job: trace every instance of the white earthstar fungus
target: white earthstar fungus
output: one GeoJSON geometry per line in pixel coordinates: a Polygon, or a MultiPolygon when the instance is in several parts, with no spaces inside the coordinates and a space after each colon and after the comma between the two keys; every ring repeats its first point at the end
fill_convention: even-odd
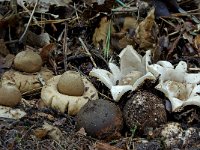
{"type": "Polygon", "coordinates": [[[41,98],[44,103],[48,106],[52,107],[52,108],[57,110],[63,113],[66,111],[67,111],[69,115],[76,115],[83,106],[90,100],[94,100],[98,99],[98,93],[97,91],[90,81],[87,80],[86,77],[78,75],[77,72],[73,71],[67,71],[62,75],[58,75],[54,77],[47,81],[47,85],[43,86],[41,93],[41,98]],[[78,77],[76,76],[80,76],[80,77],[83,82],[84,86],[83,85],[84,91],[83,93],[80,97],[79,93],[76,97],[73,92],[73,95],[66,94],[59,92],[58,88],[58,84],[60,79],[69,80],[67,81],[62,81],[69,87],[63,87],[68,90],[69,94],[77,85],[76,80],[73,80],[78,77]],[[67,76],[67,78],[65,77],[62,76],[67,76]],[[72,74],[72,75],[68,75],[68,74],[72,74]],[[72,77],[73,74],[74,77],[72,77]]]}
{"type": "Polygon", "coordinates": [[[143,57],[136,52],[131,45],[128,45],[127,47],[123,49],[121,53],[119,54],[120,60],[120,67],[113,63],[109,63],[109,67],[111,72],[108,71],[103,69],[99,69],[93,68],[91,72],[90,71],[90,75],[97,78],[102,82],[110,89],[112,96],[115,101],[119,101],[122,95],[128,91],[132,90],[132,91],[136,90],[139,86],[143,84],[146,79],[153,80],[157,79],[153,76],[153,74],[147,71],[147,64],[148,66],[151,58],[151,51],[146,51],[146,55],[143,57]]]}
{"type": "Polygon", "coordinates": [[[200,88],[200,84],[199,86],[200,80],[200,73],[187,73],[187,63],[181,60],[175,68],[174,67],[170,62],[166,61],[160,61],[156,64],[153,64],[148,66],[148,70],[153,73],[156,77],[159,77],[159,83],[155,88],[164,93],[166,97],[170,100],[172,107],[172,111],[175,112],[187,105],[195,105],[200,106],[200,94],[199,96],[200,88]]]}

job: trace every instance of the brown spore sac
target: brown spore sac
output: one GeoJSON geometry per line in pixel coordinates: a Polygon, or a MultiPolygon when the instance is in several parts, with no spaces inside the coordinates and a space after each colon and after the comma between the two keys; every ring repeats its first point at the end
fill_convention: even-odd
{"type": "Polygon", "coordinates": [[[145,134],[149,134],[144,132],[146,132],[150,129],[159,127],[159,125],[164,124],[167,120],[167,116],[165,108],[163,102],[162,104],[162,99],[151,93],[146,91],[138,91],[127,101],[124,107],[123,112],[124,119],[126,123],[126,124],[130,129],[133,128],[137,128],[137,131],[139,131],[139,133],[145,134]]]}
{"type": "Polygon", "coordinates": [[[99,99],[94,101],[90,101],[85,105],[83,106],[77,115],[77,122],[76,127],[79,131],[80,128],[84,128],[87,134],[87,135],[100,139],[108,140],[115,139],[121,136],[120,131],[122,129],[123,125],[123,120],[122,113],[119,107],[112,102],[111,102],[107,100],[99,99]]]}

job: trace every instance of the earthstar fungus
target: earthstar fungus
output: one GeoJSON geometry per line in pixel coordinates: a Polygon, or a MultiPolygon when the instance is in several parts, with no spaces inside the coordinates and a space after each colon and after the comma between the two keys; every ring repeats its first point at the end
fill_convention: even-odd
{"type": "Polygon", "coordinates": [[[90,76],[96,77],[97,78],[102,82],[110,89],[112,96],[115,101],[119,101],[122,95],[128,91],[132,90],[133,91],[138,89],[145,81],[146,80],[154,80],[156,79],[152,73],[147,71],[147,67],[151,61],[150,62],[151,56],[151,51],[146,51],[146,53],[144,57],[143,57],[135,51],[131,45],[128,45],[127,47],[123,49],[119,55],[120,59],[120,67],[113,63],[109,63],[109,67],[111,72],[108,71],[103,69],[99,69],[93,68],[91,72],[90,71],[90,76]]]}
{"type": "Polygon", "coordinates": [[[187,73],[187,63],[181,60],[175,68],[170,62],[166,61],[160,61],[156,63],[158,64],[153,64],[148,66],[149,71],[153,73],[156,77],[159,77],[159,83],[155,88],[160,91],[164,93],[166,97],[170,100],[172,107],[172,111],[174,112],[178,111],[185,106],[190,105],[195,105],[200,106],[200,94],[199,96],[200,87],[199,82],[200,84],[200,73],[187,73]]]}
{"type": "Polygon", "coordinates": [[[37,53],[30,50],[24,50],[26,51],[19,52],[16,56],[14,60],[14,69],[10,69],[10,70],[5,72],[2,76],[2,83],[6,83],[9,82],[15,84],[22,94],[30,93],[34,91],[38,90],[42,87],[45,82],[53,76],[53,72],[46,68],[43,68],[42,65],[42,61],[41,57],[37,53]]]}
{"type": "Polygon", "coordinates": [[[3,83],[0,87],[0,105],[11,107],[13,107],[17,105],[21,100],[22,97],[20,92],[18,88],[14,85],[11,83],[3,83]]]}
{"type": "Polygon", "coordinates": [[[76,115],[81,108],[82,107],[90,100],[94,100],[98,99],[98,93],[94,86],[85,78],[87,77],[81,76],[78,72],[72,71],[67,71],[62,75],[58,75],[48,80],[46,85],[42,88],[41,94],[41,98],[44,103],[48,106],[52,107],[54,109],[58,110],[63,113],[67,111],[69,115],[76,115]],[[82,87],[83,89],[79,88],[82,87]],[[64,83],[66,84],[61,84],[64,83]],[[59,88],[60,90],[57,89],[59,88]],[[67,93],[69,94],[64,94],[67,93]]]}

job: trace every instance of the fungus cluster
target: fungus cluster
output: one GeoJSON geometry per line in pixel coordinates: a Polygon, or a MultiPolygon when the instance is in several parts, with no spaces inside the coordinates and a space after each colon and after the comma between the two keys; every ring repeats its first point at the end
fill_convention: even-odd
{"type": "Polygon", "coordinates": [[[170,100],[172,106],[172,110],[173,112],[178,111],[185,106],[190,105],[195,105],[200,106],[200,98],[199,94],[200,88],[199,82],[200,84],[200,73],[187,73],[187,63],[181,60],[175,68],[170,62],[166,61],[160,61],[156,64],[153,64],[148,66],[149,71],[150,71],[155,75],[153,76],[159,77],[159,83],[155,88],[164,93],[166,97],[170,100]]]}
{"type": "Polygon", "coordinates": [[[121,53],[119,54],[120,60],[120,69],[116,64],[112,63],[109,63],[109,67],[111,71],[111,72],[108,71],[103,69],[99,69],[93,68],[91,72],[90,71],[90,75],[97,78],[102,82],[110,89],[112,96],[115,101],[119,101],[122,95],[128,91],[132,90],[132,91],[136,90],[142,85],[143,85],[146,80],[154,80],[156,79],[152,73],[147,71],[147,67],[149,64],[151,56],[151,51],[147,51],[145,56],[143,58],[142,56],[138,54],[136,50],[134,50],[132,46],[128,45],[127,47],[123,49],[121,53]]]}
{"type": "Polygon", "coordinates": [[[42,67],[42,60],[39,54],[30,50],[26,50],[17,54],[14,60],[14,69],[7,71],[2,75],[2,83],[7,82],[11,82],[15,84],[22,94],[30,93],[39,89],[43,86],[42,84],[53,76],[53,72],[47,69],[42,67]]]}
{"type": "Polygon", "coordinates": [[[48,80],[45,86],[43,86],[41,93],[41,98],[46,105],[51,107],[63,113],[67,111],[69,115],[76,115],[80,108],[84,106],[89,100],[94,100],[98,99],[98,95],[97,91],[93,85],[85,78],[87,77],[81,76],[78,72],[72,71],[67,71],[62,75],[58,75],[48,80]]]}

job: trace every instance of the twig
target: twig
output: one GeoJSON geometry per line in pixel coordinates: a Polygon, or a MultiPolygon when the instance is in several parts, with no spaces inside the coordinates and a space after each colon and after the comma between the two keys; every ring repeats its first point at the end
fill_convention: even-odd
{"type": "Polygon", "coordinates": [[[126,3],[125,5],[121,0],[117,0],[115,1],[121,5],[121,6],[126,7],[126,3]]]}
{"type": "MultiPolygon", "coordinates": [[[[31,18],[31,14],[29,10],[30,9],[25,8],[27,7],[25,6],[23,1],[17,1],[18,5],[20,5],[26,12],[27,10],[27,12],[30,16],[31,18]]],[[[38,25],[39,27],[39,25],[36,18],[33,16],[33,19],[34,23],[38,25]]],[[[37,6],[38,2],[38,0],[36,1],[36,5],[34,6],[37,6]]],[[[14,1],[15,1],[16,0],[14,0],[14,1]]]]}
{"type": "Polygon", "coordinates": [[[97,66],[91,54],[83,41],[82,38],[79,37],[79,41],[80,41],[83,47],[87,53],[87,54],[90,58],[92,62],[94,67],[96,68],[97,66]]]}
{"type": "Polygon", "coordinates": [[[67,29],[68,31],[67,27],[67,23],[65,22],[64,36],[63,46],[64,60],[64,68],[66,72],[67,68],[67,49],[68,51],[67,44],[67,29]]]}
{"type": "Polygon", "coordinates": [[[76,17],[77,19],[79,24],[80,24],[79,17],[77,11],[76,4],[74,2],[74,6],[76,17]]]}
{"type": "Polygon", "coordinates": [[[98,94],[111,101],[113,101],[113,99],[98,91],[98,94]]]}
{"type": "Polygon", "coordinates": [[[36,9],[37,3],[38,5],[38,0],[36,0],[36,2],[33,10],[31,14],[28,22],[24,32],[20,38],[19,41],[19,43],[22,43],[22,41],[27,32],[28,29],[30,24],[33,17],[33,15],[36,9]]]}
{"type": "Polygon", "coordinates": [[[200,22],[198,18],[196,16],[192,15],[191,15],[186,11],[181,8],[180,8],[177,10],[181,13],[185,14],[193,20],[194,22],[199,24],[200,22]]]}
{"type": "Polygon", "coordinates": [[[116,13],[117,12],[122,12],[120,13],[129,12],[137,12],[138,10],[138,8],[136,7],[117,7],[119,8],[111,9],[111,11],[116,13]]]}

